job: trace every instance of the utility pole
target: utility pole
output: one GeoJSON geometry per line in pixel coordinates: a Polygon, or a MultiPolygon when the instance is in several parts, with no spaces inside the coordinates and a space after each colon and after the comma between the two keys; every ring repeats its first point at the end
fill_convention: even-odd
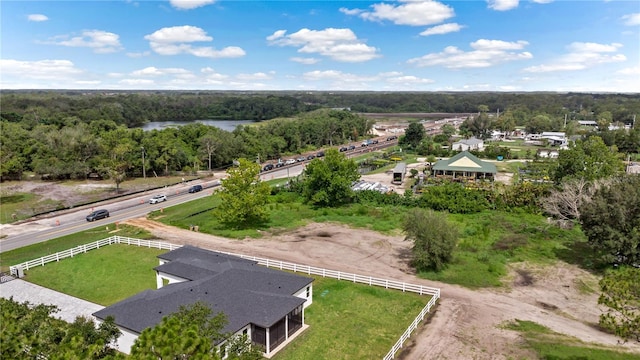
{"type": "Polygon", "coordinates": [[[142,151],[142,163],[143,179],[146,179],[145,161],[145,150],[143,146],[141,147],[142,151]]]}

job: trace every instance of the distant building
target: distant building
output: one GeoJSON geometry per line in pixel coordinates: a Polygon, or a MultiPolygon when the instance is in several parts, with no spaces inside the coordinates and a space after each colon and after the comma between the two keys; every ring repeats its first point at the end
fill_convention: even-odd
{"type": "Polygon", "coordinates": [[[484,150],[484,141],[473,137],[468,139],[463,139],[452,144],[452,150],[457,151],[467,151],[471,150],[482,151],[484,150]]]}

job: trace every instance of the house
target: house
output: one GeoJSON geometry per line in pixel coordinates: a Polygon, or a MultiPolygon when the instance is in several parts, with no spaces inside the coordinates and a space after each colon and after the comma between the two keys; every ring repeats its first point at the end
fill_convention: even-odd
{"type": "MultiPolygon", "coordinates": [[[[116,324],[123,334],[118,340],[118,347],[120,351],[127,353],[141,332],[160,323],[162,318],[178,311],[181,306],[188,306],[198,302],[209,304],[214,314],[225,313],[228,322],[222,332],[234,334],[246,334],[253,343],[263,346],[268,357],[280,350],[279,345],[297,335],[307,327],[304,323],[304,309],[312,303],[312,278],[297,275],[261,266],[257,262],[188,245],[158,256],[161,264],[155,268],[158,289],[144,291],[92,314],[101,322],[108,316],[114,316],[116,324]]],[[[215,345],[222,347],[224,342],[215,345]]]]}
{"type": "Polygon", "coordinates": [[[457,151],[467,151],[471,150],[484,151],[484,144],[483,140],[473,137],[468,139],[463,139],[459,141],[452,144],[452,150],[457,151]]]}
{"type": "Polygon", "coordinates": [[[433,166],[432,170],[435,177],[449,178],[458,181],[464,181],[482,179],[493,180],[497,170],[495,164],[478,159],[477,157],[467,151],[464,151],[448,159],[439,161],[433,166]]]}
{"type": "Polygon", "coordinates": [[[566,136],[564,132],[543,132],[539,135],[541,139],[546,139],[550,146],[558,146],[563,148],[567,146],[568,142],[566,136]]]}

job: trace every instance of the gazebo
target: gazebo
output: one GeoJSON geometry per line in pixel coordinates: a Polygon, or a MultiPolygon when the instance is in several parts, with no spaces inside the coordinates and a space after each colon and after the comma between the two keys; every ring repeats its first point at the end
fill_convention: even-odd
{"type": "Polygon", "coordinates": [[[493,180],[497,170],[495,164],[489,162],[483,161],[479,159],[468,151],[463,151],[448,159],[439,161],[432,167],[432,174],[437,178],[445,178],[458,181],[493,180]]]}

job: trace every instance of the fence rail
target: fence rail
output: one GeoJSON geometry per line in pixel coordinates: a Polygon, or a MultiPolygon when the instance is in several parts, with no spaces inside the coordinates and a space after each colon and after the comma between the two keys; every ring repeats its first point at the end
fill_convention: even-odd
{"type": "MultiPolygon", "coordinates": [[[[254,261],[263,266],[330,278],[398,290],[431,296],[430,300],[397,341],[382,360],[394,359],[396,354],[440,298],[440,289],[390,280],[377,278],[350,273],[269,259],[227,252],[219,251],[223,253],[254,261]]],[[[9,267],[12,276],[18,276],[22,270],[26,270],[52,262],[75,256],[96,249],[113,244],[123,244],[170,250],[174,250],[183,246],[164,242],[146,240],[117,236],[111,237],[91,243],[79,246],[63,251],[9,267]]]]}

